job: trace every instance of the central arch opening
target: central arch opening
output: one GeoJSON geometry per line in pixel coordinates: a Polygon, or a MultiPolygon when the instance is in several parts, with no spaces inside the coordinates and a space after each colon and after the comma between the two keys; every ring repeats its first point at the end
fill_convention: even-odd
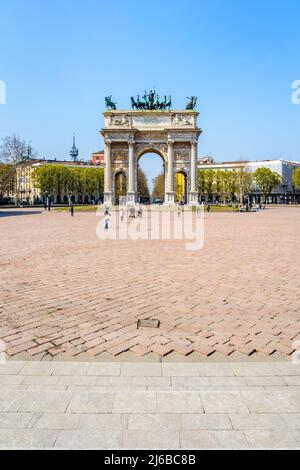
{"type": "Polygon", "coordinates": [[[142,154],[138,160],[138,191],[137,198],[139,203],[148,204],[163,204],[165,197],[165,167],[163,158],[160,154],[148,151],[142,154]]]}

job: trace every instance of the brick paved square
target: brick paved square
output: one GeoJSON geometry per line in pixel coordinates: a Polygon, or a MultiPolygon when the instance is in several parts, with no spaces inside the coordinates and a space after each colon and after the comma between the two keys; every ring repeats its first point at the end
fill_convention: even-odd
{"type": "Polygon", "coordinates": [[[8,356],[38,359],[65,358],[112,358],[130,352],[137,358],[174,354],[182,359],[194,351],[197,355],[226,357],[236,351],[245,356],[257,352],[264,357],[276,353],[282,357],[292,354],[294,339],[300,339],[300,313],[299,258],[296,252],[299,243],[300,213],[299,208],[277,208],[251,214],[227,213],[205,214],[205,246],[201,251],[187,252],[184,241],[101,241],[96,236],[96,228],[100,219],[93,213],[81,213],[72,218],[66,213],[44,213],[37,211],[15,217],[6,217],[3,210],[1,216],[1,266],[0,337],[5,343],[8,356]],[[147,318],[160,319],[160,329],[137,329],[137,320],[147,318]]]}

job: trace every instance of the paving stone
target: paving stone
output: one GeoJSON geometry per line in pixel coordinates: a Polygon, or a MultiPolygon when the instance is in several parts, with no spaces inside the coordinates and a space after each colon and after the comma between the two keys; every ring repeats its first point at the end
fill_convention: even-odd
{"type": "Polygon", "coordinates": [[[115,430],[119,431],[122,430],[123,423],[121,414],[85,414],[80,416],[79,429],[92,429],[108,431],[111,430],[115,430]]]}
{"type": "Polygon", "coordinates": [[[195,391],[204,389],[209,387],[210,386],[210,382],[208,377],[172,377],[172,389],[177,390],[191,390],[195,391]]]}
{"type": "Polygon", "coordinates": [[[129,430],[158,430],[165,429],[176,430],[180,430],[181,426],[180,415],[178,414],[158,414],[136,414],[128,415],[127,426],[129,430]]]}
{"type": "Polygon", "coordinates": [[[26,390],[14,390],[10,388],[6,389],[2,386],[0,389],[0,412],[14,412],[19,411],[22,400],[26,394],[26,390]]]}
{"type": "Polygon", "coordinates": [[[34,413],[0,413],[0,429],[23,429],[27,428],[34,415],[32,414],[34,413]]]}
{"type": "Polygon", "coordinates": [[[19,376],[22,380],[22,384],[27,385],[42,385],[46,386],[57,385],[59,380],[59,377],[49,376],[43,376],[37,375],[39,376],[33,375],[35,376],[19,376]]]}
{"type": "Polygon", "coordinates": [[[68,389],[68,387],[63,385],[57,385],[59,384],[52,385],[40,384],[36,383],[38,384],[28,385],[22,385],[27,388],[25,389],[28,391],[67,391],[68,389]]]}
{"type": "Polygon", "coordinates": [[[132,363],[122,364],[121,375],[124,376],[130,376],[139,377],[137,376],[146,377],[160,377],[162,374],[162,368],[161,364],[150,363],[144,364],[132,363]]]}
{"type": "Polygon", "coordinates": [[[91,365],[90,363],[87,373],[87,375],[98,376],[119,376],[121,372],[121,364],[115,363],[92,363],[91,365]]]}
{"type": "Polygon", "coordinates": [[[119,431],[105,431],[91,430],[85,429],[81,431],[60,431],[56,442],[55,443],[55,449],[80,450],[113,450],[121,448],[122,433],[119,431]]]}
{"type": "Polygon", "coordinates": [[[286,385],[286,382],[279,376],[259,376],[257,377],[253,376],[251,377],[243,377],[245,384],[249,386],[254,386],[258,387],[267,386],[282,386],[286,385]]]}
{"type": "Polygon", "coordinates": [[[101,377],[96,377],[96,384],[97,386],[118,387],[120,388],[127,387],[131,386],[133,378],[134,377],[128,376],[99,376],[101,377]]]}
{"type": "Polygon", "coordinates": [[[199,372],[197,364],[185,363],[163,363],[162,366],[162,375],[164,376],[179,377],[186,377],[199,376],[199,372]]]}
{"type": "Polygon", "coordinates": [[[278,363],[272,363],[271,366],[274,371],[274,374],[282,376],[300,376],[300,364],[298,365],[293,364],[290,362],[280,362],[278,363]]]}
{"type": "Polygon", "coordinates": [[[38,429],[53,430],[66,430],[73,429],[77,428],[80,420],[80,415],[73,414],[59,413],[44,413],[37,421],[34,427],[38,429]]]}
{"type": "Polygon", "coordinates": [[[203,409],[199,393],[197,392],[174,391],[170,392],[166,391],[157,391],[157,409],[158,413],[202,413],[203,409]]]}
{"type": "Polygon", "coordinates": [[[33,430],[0,430],[0,448],[5,450],[14,449],[20,450],[24,449],[28,450],[33,449],[49,449],[53,448],[55,442],[57,437],[57,431],[33,430]]]}
{"type": "Polygon", "coordinates": [[[22,383],[23,379],[23,377],[22,376],[14,375],[0,375],[0,386],[11,385],[18,385],[22,383]]]}
{"type": "MultiPolygon", "coordinates": [[[[8,352],[19,358],[20,351],[35,348],[35,352],[45,348],[35,359],[66,355],[66,350],[80,358],[82,352],[93,359],[104,352],[107,361],[107,350],[116,355],[128,350],[147,355],[152,345],[157,357],[173,350],[177,352],[180,359],[196,350],[206,357],[218,348],[226,355],[233,351],[247,354],[256,349],[264,350],[265,356],[276,352],[285,357],[290,353],[292,342],[300,335],[299,306],[298,263],[289,263],[294,255],[294,234],[299,232],[299,209],[276,208],[252,218],[237,218],[235,214],[211,214],[206,223],[206,246],[195,256],[187,253],[183,241],[152,241],[141,243],[104,241],[100,251],[95,236],[95,214],[78,214],[75,226],[67,214],[53,212],[49,215],[29,214],[24,217],[3,217],[1,223],[2,244],[0,249],[5,268],[0,274],[1,291],[0,338],[5,338],[8,352]],[[162,327],[154,332],[135,329],[137,318],[149,318],[155,310],[162,327]],[[44,282],[45,275],[52,284],[65,287],[52,292],[44,282]],[[257,240],[260,246],[259,261],[256,252],[248,248],[257,245],[257,240]],[[100,291],[89,284],[91,278],[102,287],[100,291]],[[232,240],[239,257],[232,257],[232,240]],[[265,239],[261,241],[261,226],[263,220],[265,239]],[[23,243],[24,237],[35,241],[29,245],[23,243]],[[216,292],[215,285],[222,285],[222,291],[216,292]],[[207,274],[199,277],[200,270],[207,274]],[[64,256],[76,251],[76,255],[64,256]],[[42,249],[46,243],[49,250],[42,249]],[[214,285],[209,281],[214,277],[214,285]]],[[[298,365],[298,372],[282,372],[284,376],[300,374],[298,365]]],[[[64,371],[61,375],[73,375],[72,371],[64,371]]],[[[211,357],[225,357],[218,352],[211,357]]],[[[195,375],[187,371],[187,376],[195,375]]]]}
{"type": "Polygon", "coordinates": [[[230,390],[243,389],[246,387],[246,384],[242,377],[210,377],[209,380],[209,384],[210,388],[215,389],[222,389],[226,390],[226,389],[230,390]]]}
{"type": "Polygon", "coordinates": [[[265,430],[280,429],[278,430],[287,429],[300,429],[300,414],[287,414],[257,413],[251,414],[231,414],[230,418],[233,428],[239,430],[265,430]]]}
{"type": "Polygon", "coordinates": [[[56,362],[52,362],[52,372],[54,376],[85,376],[89,368],[89,363],[85,362],[86,363],[68,363],[64,362],[60,363],[56,362]]]}
{"type": "Polygon", "coordinates": [[[298,376],[282,376],[281,380],[283,380],[287,385],[292,386],[300,386],[300,375],[298,376]]]}
{"type": "Polygon", "coordinates": [[[198,364],[198,368],[200,376],[203,377],[230,377],[234,375],[233,371],[230,365],[229,364],[219,363],[213,364],[215,363],[200,363],[202,364],[198,364]]]}
{"type": "Polygon", "coordinates": [[[158,389],[167,387],[171,387],[171,381],[170,377],[147,377],[139,376],[137,377],[132,377],[132,385],[137,386],[146,386],[151,388],[155,387],[158,389]]]}
{"type": "Polygon", "coordinates": [[[120,391],[115,394],[115,398],[113,406],[113,413],[132,413],[136,414],[145,413],[155,413],[157,409],[156,396],[156,392],[147,391],[143,392],[138,392],[120,391]]]}
{"type": "Polygon", "coordinates": [[[232,363],[231,366],[235,375],[237,376],[248,377],[255,376],[253,377],[264,376],[273,376],[275,375],[274,371],[269,363],[232,363]]]}
{"type": "Polygon", "coordinates": [[[166,429],[160,430],[125,430],[123,434],[122,449],[149,450],[172,450],[179,449],[180,445],[179,432],[174,430],[166,429]]]}
{"type": "Polygon", "coordinates": [[[201,391],[200,394],[203,406],[205,413],[248,413],[249,411],[242,396],[242,392],[228,391],[201,391]]]}
{"type": "Polygon", "coordinates": [[[75,392],[69,405],[67,412],[70,413],[111,413],[114,399],[114,393],[90,391],[85,392],[84,391],[80,392],[75,392]]]}
{"type": "Polygon", "coordinates": [[[27,362],[20,372],[21,375],[38,376],[51,376],[52,374],[52,363],[48,362],[34,362],[30,361],[32,362],[27,362]]]}
{"type": "Polygon", "coordinates": [[[61,376],[60,378],[59,376],[59,380],[58,384],[63,385],[71,386],[75,385],[84,386],[92,386],[96,385],[97,381],[97,377],[93,376],[61,376]]]}
{"type": "Polygon", "coordinates": [[[300,441],[296,439],[295,434],[286,429],[284,430],[247,430],[244,432],[248,442],[250,448],[261,449],[300,449],[300,441]]]}
{"type": "Polygon", "coordinates": [[[19,373],[22,369],[26,363],[22,362],[7,361],[4,363],[0,363],[0,375],[6,375],[4,376],[11,375],[15,375],[19,373]]]}
{"type": "Polygon", "coordinates": [[[249,391],[245,391],[241,392],[243,399],[251,413],[300,413],[300,395],[298,391],[293,391],[288,389],[286,390],[279,390],[249,391]]]}
{"type": "Polygon", "coordinates": [[[248,449],[248,443],[244,434],[244,433],[237,431],[225,431],[181,431],[180,435],[181,437],[181,448],[186,450],[193,449],[195,450],[200,449],[234,449],[232,450],[241,449],[248,449]]]}
{"type": "Polygon", "coordinates": [[[182,430],[226,430],[233,429],[228,415],[224,414],[181,414],[182,430]]]}
{"type": "Polygon", "coordinates": [[[44,390],[42,396],[39,391],[33,391],[24,391],[20,400],[20,406],[19,411],[24,412],[42,412],[46,413],[57,412],[61,413],[65,412],[71,399],[72,395],[71,393],[64,391],[52,391],[44,390]]]}

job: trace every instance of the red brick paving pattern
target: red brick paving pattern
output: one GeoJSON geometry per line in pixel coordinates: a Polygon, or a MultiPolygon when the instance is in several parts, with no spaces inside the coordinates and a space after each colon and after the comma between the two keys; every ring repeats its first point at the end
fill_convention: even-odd
{"type": "Polygon", "coordinates": [[[95,357],[105,352],[115,356],[129,350],[140,356],[152,352],[163,356],[175,351],[184,356],[194,351],[205,356],[218,352],[227,356],[236,351],[249,355],[256,351],[266,355],[276,352],[287,356],[293,352],[292,342],[300,336],[300,268],[299,256],[300,210],[296,208],[277,208],[254,214],[205,214],[205,248],[198,252],[186,252],[184,242],[128,241],[101,241],[96,238],[96,226],[99,221],[93,213],[76,214],[74,220],[66,213],[39,214],[0,218],[1,258],[0,338],[5,341],[7,352],[11,357],[24,351],[33,356],[43,353],[55,356],[62,352],[75,357],[84,351],[95,357]],[[162,324],[159,330],[137,330],[136,325],[138,318],[159,318],[162,324]]]}

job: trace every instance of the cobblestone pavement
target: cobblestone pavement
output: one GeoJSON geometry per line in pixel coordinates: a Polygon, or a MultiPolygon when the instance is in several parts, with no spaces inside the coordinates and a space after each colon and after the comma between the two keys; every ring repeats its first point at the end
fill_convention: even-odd
{"type": "Polygon", "coordinates": [[[111,358],[127,351],[146,360],[149,355],[165,356],[170,353],[185,356],[196,353],[199,357],[238,354],[250,355],[255,352],[267,356],[275,353],[286,357],[294,351],[293,342],[300,337],[300,264],[298,255],[300,224],[300,208],[278,208],[251,214],[227,213],[205,214],[205,248],[198,252],[187,252],[183,241],[101,241],[96,238],[96,227],[100,220],[92,213],[77,213],[73,220],[68,213],[34,213],[6,216],[4,210],[0,218],[1,254],[0,337],[5,343],[8,356],[17,358],[23,356],[36,359],[49,359],[63,355],[83,360],[105,354],[111,358]],[[157,318],[162,322],[159,329],[137,329],[137,319],[157,318]]]}
{"type": "Polygon", "coordinates": [[[300,449],[300,367],[289,362],[237,363],[180,363],[176,364],[142,363],[111,363],[17,362],[11,361],[0,366],[0,449],[56,448],[61,449],[193,449],[286,448],[300,449]]]}

